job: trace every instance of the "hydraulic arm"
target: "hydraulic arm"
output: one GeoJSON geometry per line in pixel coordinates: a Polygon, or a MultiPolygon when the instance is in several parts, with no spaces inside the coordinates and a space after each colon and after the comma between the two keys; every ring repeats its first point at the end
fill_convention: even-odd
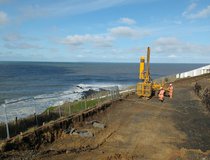
{"type": "Polygon", "coordinates": [[[137,83],[137,95],[140,97],[151,97],[153,93],[155,93],[156,90],[159,90],[162,85],[161,84],[153,83],[153,82],[151,78],[150,71],[150,47],[148,47],[147,50],[147,55],[146,72],[145,69],[145,58],[144,56],[140,57],[140,61],[139,74],[139,78],[141,82],[137,83]]]}

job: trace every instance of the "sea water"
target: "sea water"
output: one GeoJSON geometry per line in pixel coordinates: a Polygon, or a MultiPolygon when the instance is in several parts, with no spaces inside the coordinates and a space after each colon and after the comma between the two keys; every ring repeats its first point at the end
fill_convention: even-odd
{"type": "MultiPolygon", "coordinates": [[[[59,105],[67,101],[73,101],[81,98],[82,92],[90,89],[97,90],[104,87],[115,86],[119,86],[121,89],[131,85],[135,85],[138,81],[139,63],[65,63],[43,62],[0,62],[0,104],[1,105],[6,101],[9,102],[13,102],[10,106],[8,104],[7,111],[11,114],[7,116],[26,116],[30,113],[35,112],[33,106],[36,106],[37,112],[41,112],[49,106],[59,105]]],[[[205,65],[203,64],[151,64],[151,72],[153,79],[164,76],[178,73],[194,69],[205,65]]],[[[3,110],[2,106],[0,106],[0,117],[2,120],[3,110]]]]}

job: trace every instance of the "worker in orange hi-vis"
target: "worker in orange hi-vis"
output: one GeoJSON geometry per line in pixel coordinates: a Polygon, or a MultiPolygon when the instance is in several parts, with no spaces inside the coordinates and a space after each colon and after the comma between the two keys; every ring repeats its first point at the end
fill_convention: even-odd
{"type": "Polygon", "coordinates": [[[170,82],[169,89],[169,95],[172,100],[173,94],[173,86],[170,82]]]}
{"type": "Polygon", "coordinates": [[[159,97],[159,99],[162,103],[164,101],[164,97],[165,89],[164,91],[163,87],[161,87],[158,95],[159,97]]]}

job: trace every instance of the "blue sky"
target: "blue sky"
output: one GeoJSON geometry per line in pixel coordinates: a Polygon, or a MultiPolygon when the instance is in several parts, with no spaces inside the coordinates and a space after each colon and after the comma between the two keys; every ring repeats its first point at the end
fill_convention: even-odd
{"type": "Polygon", "coordinates": [[[210,0],[204,0],[134,0],[49,0],[0,0],[0,61],[42,61],[65,62],[138,62],[141,55],[145,55],[147,46],[151,46],[151,61],[155,63],[210,63],[210,0]]]}

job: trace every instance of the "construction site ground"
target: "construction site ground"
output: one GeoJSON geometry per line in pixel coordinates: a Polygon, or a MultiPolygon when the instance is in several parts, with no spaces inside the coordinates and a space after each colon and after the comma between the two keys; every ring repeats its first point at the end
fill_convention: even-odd
{"type": "MultiPolygon", "coordinates": [[[[77,160],[155,160],[210,160],[210,113],[193,92],[193,82],[189,81],[179,81],[174,84],[174,98],[170,100],[167,96],[162,104],[157,97],[147,100],[138,98],[135,94],[129,96],[121,101],[116,102],[104,112],[96,116],[91,120],[97,120],[107,125],[105,129],[94,128],[84,122],[74,127],[80,130],[87,130],[94,133],[94,137],[87,138],[63,133],[62,137],[51,144],[43,146],[32,156],[32,159],[43,160],[68,160],[72,159],[77,160]]],[[[27,157],[26,152],[20,152],[15,154],[18,158],[17,154],[27,157]]]]}

